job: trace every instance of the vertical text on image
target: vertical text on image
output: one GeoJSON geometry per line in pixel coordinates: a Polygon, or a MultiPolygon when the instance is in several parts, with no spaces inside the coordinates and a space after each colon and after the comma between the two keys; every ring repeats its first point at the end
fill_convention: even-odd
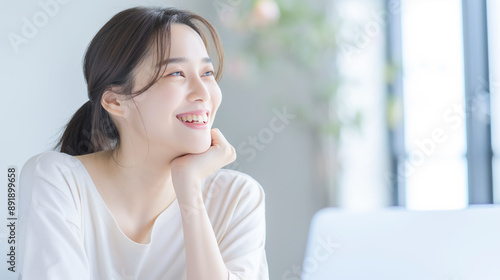
{"type": "Polygon", "coordinates": [[[17,176],[16,172],[17,168],[11,166],[7,168],[7,222],[8,234],[7,241],[8,245],[7,256],[8,270],[15,273],[16,257],[15,253],[16,251],[16,224],[17,220],[16,207],[16,182],[17,176]]]}

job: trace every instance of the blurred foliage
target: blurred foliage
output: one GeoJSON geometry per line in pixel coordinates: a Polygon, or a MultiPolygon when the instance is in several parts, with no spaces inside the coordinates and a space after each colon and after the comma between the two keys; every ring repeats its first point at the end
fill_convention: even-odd
{"type": "Polygon", "coordinates": [[[337,28],[341,25],[322,3],[320,7],[315,7],[309,2],[301,0],[254,0],[248,1],[232,0],[225,3],[217,0],[215,5],[224,24],[230,29],[238,33],[244,41],[243,52],[257,63],[258,70],[267,70],[277,61],[286,61],[291,63],[308,74],[314,86],[311,90],[312,94],[313,110],[308,110],[299,105],[295,113],[310,127],[319,133],[329,135],[338,140],[342,126],[351,126],[360,127],[362,116],[359,111],[349,112],[340,112],[339,107],[343,103],[338,93],[343,80],[336,67],[337,56],[339,55],[338,48],[337,28]]]}
{"type": "Polygon", "coordinates": [[[399,88],[395,85],[397,78],[402,72],[402,62],[393,62],[389,61],[386,66],[385,77],[385,81],[388,86],[388,95],[386,107],[387,109],[387,116],[386,116],[388,128],[391,132],[401,127],[403,120],[403,106],[402,93],[396,90],[399,88]]]}

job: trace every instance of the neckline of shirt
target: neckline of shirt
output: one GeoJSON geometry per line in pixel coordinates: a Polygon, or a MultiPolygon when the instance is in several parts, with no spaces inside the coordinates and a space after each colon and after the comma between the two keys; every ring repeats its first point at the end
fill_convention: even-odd
{"type": "Polygon", "coordinates": [[[112,229],[118,231],[120,238],[124,239],[127,242],[141,249],[148,249],[155,237],[155,228],[157,228],[157,224],[162,222],[163,218],[167,220],[172,217],[175,213],[179,212],[178,201],[176,197],[173,202],[157,216],[150,230],[148,243],[140,243],[136,242],[128,237],[122,230],[97,189],[94,182],[87,169],[81,161],[77,158],[71,155],[62,153],[72,158],[72,160],[76,161],[84,173],[87,179],[91,183],[89,188],[91,193],[96,199],[103,210],[105,218],[109,221],[112,229]]]}

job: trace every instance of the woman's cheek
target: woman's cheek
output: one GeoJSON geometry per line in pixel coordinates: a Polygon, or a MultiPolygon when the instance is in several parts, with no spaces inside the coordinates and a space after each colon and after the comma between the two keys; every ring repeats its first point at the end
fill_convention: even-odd
{"type": "Polygon", "coordinates": [[[219,107],[222,101],[222,95],[219,87],[217,85],[217,89],[213,95],[212,93],[212,100],[213,109],[212,111],[213,119],[214,121],[215,117],[217,110],[219,107]]]}

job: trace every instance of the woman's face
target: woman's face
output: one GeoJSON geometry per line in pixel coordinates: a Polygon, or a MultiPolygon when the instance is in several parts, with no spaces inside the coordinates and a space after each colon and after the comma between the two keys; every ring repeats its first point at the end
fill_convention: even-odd
{"type": "MultiPolygon", "coordinates": [[[[173,151],[178,155],[190,153],[201,153],[207,150],[211,144],[211,137],[210,130],[214,120],[216,112],[221,102],[221,92],[214,75],[214,68],[201,38],[194,30],[184,24],[172,24],[171,29],[171,46],[168,64],[162,63],[161,67],[166,68],[162,77],[148,90],[134,98],[135,104],[131,104],[129,121],[137,134],[146,136],[150,146],[150,151],[173,151]]],[[[156,69],[156,61],[151,54],[135,71],[135,78],[134,91],[144,87],[150,80],[156,69]]]]}

